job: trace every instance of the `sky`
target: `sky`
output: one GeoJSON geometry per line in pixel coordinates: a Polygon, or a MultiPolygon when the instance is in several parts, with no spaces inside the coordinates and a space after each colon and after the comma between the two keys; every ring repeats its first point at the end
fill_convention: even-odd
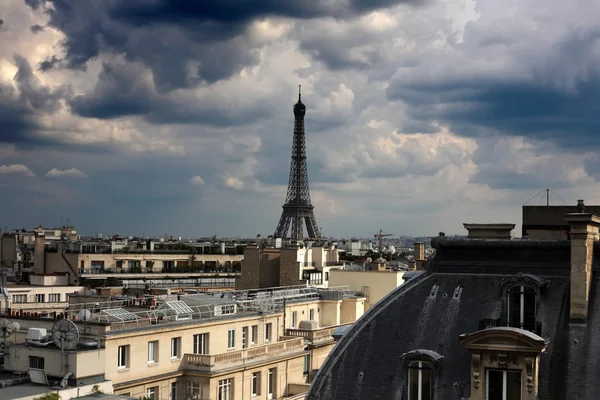
{"type": "Polygon", "coordinates": [[[308,174],[315,215],[324,237],[370,237],[380,230],[397,235],[465,234],[463,222],[512,222],[520,234],[521,206],[542,189],[552,188],[551,204],[600,203],[600,9],[594,0],[295,0],[222,0],[218,1],[164,0],[0,0],[0,227],[32,229],[36,225],[57,226],[67,219],[83,234],[106,233],[185,236],[249,236],[273,234],[280,216],[288,181],[293,128],[293,108],[300,84],[305,105],[308,174]]]}

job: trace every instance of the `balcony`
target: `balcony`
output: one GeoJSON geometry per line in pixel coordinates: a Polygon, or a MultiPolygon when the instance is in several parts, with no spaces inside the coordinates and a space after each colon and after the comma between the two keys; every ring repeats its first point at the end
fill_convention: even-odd
{"type": "Polygon", "coordinates": [[[304,340],[300,337],[291,339],[262,346],[236,351],[214,355],[185,354],[181,364],[180,369],[197,372],[211,373],[215,373],[227,370],[251,365],[257,363],[276,358],[283,357],[304,352],[304,340]]]}
{"type": "Polygon", "coordinates": [[[522,324],[518,323],[510,323],[510,325],[507,321],[500,319],[484,319],[479,321],[479,330],[487,329],[497,327],[510,327],[519,328],[534,333],[539,336],[542,336],[542,326],[541,322],[527,322],[522,324]]]}
{"type": "Polygon", "coordinates": [[[311,345],[315,345],[322,344],[330,342],[334,342],[333,334],[336,329],[341,326],[352,325],[352,323],[330,326],[312,330],[296,329],[285,329],[286,336],[293,337],[299,337],[303,338],[308,341],[311,345]]]}

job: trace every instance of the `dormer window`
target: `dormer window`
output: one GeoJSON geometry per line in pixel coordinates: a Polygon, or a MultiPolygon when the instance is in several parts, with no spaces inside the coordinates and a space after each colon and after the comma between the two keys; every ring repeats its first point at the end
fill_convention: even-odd
{"type": "Polygon", "coordinates": [[[537,311],[541,302],[541,294],[543,290],[549,283],[536,275],[518,273],[502,282],[503,303],[504,303],[501,319],[487,327],[498,326],[508,326],[526,330],[541,335],[542,331],[541,323],[537,321],[537,311]]]}
{"type": "Polygon", "coordinates": [[[508,326],[533,331],[535,330],[536,314],[536,291],[532,287],[523,285],[513,286],[508,289],[507,314],[508,326]]]}
{"type": "Polygon", "coordinates": [[[404,392],[403,399],[412,400],[432,400],[434,396],[435,384],[441,373],[443,357],[434,351],[423,349],[407,352],[400,357],[405,373],[403,380],[404,392]]]}
{"type": "Polygon", "coordinates": [[[408,400],[431,400],[432,396],[432,367],[428,362],[420,361],[411,361],[408,367],[408,400]]]}

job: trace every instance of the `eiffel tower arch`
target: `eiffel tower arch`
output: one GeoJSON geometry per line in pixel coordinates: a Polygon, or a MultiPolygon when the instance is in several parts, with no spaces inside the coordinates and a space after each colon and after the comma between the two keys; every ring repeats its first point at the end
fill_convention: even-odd
{"type": "Polygon", "coordinates": [[[313,211],[314,207],[311,202],[308,181],[307,171],[305,138],[304,119],[306,112],[306,107],[301,101],[301,94],[299,90],[298,102],[294,106],[293,110],[295,118],[291,162],[288,188],[285,202],[281,216],[274,235],[277,238],[297,240],[310,239],[319,239],[321,236],[313,211]],[[306,226],[307,237],[304,236],[304,226],[306,226]]]}

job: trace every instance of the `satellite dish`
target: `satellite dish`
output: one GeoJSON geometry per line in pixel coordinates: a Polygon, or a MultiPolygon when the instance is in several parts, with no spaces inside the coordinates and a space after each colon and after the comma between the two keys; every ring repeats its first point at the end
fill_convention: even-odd
{"type": "Polygon", "coordinates": [[[10,320],[6,319],[0,319],[0,337],[4,340],[12,335],[15,331],[13,323],[10,320]]]}
{"type": "Polygon", "coordinates": [[[91,318],[91,313],[89,310],[85,309],[81,309],[78,313],[78,319],[85,322],[85,321],[89,321],[91,318]]]}
{"type": "Polygon", "coordinates": [[[76,325],[70,320],[64,319],[60,319],[55,322],[52,328],[52,338],[56,345],[64,351],[67,350],[72,350],[76,348],[79,342],[79,331],[76,325]]]}
{"type": "Polygon", "coordinates": [[[19,323],[15,321],[16,322],[12,322],[13,329],[13,333],[15,333],[19,331],[20,329],[20,325],[19,323]]]}

